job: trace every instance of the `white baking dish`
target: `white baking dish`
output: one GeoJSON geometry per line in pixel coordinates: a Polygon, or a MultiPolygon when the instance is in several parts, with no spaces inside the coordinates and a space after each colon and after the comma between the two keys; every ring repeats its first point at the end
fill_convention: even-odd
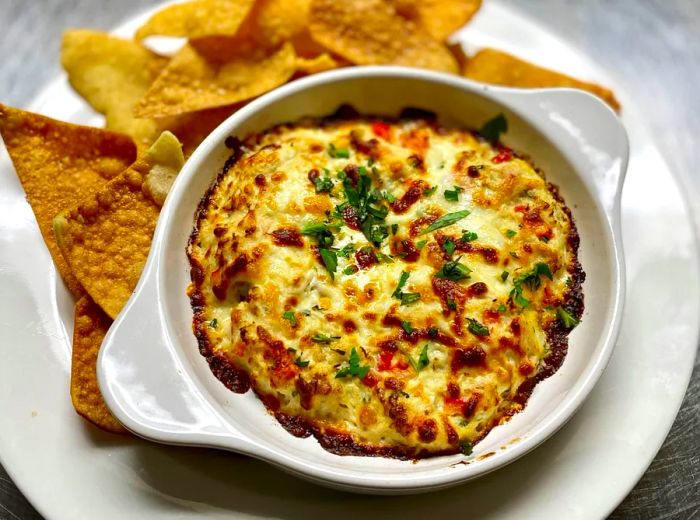
{"type": "Polygon", "coordinates": [[[357,67],[311,76],[280,88],[256,100],[230,117],[201,144],[179,175],[161,212],[148,260],[136,290],[106,336],[98,361],[98,379],[109,408],[128,429],[147,439],[163,443],[220,448],[256,457],[310,480],[336,488],[362,492],[392,494],[426,491],[457,484],[497,469],[527,453],[559,429],[580,406],[600,376],[614,348],[622,314],[624,275],[618,204],[628,157],[627,136],[618,118],[604,103],[587,93],[569,89],[523,90],[488,87],[450,75],[398,67],[357,67]],[[443,123],[475,128],[502,111],[510,124],[503,142],[530,157],[559,188],[573,214],[581,238],[580,259],[587,276],[584,288],[586,310],[581,325],[571,333],[569,352],[559,372],[537,386],[525,410],[504,425],[493,429],[468,458],[460,455],[429,458],[417,462],[335,455],[323,450],[314,438],[298,439],[285,431],[252,392],[241,395],[230,392],[215,378],[200,353],[191,328],[192,312],[186,290],[190,277],[185,250],[197,204],[230,153],[223,143],[230,134],[241,137],[282,122],[329,114],[345,102],[365,113],[395,115],[407,106],[435,111],[443,123]]]}

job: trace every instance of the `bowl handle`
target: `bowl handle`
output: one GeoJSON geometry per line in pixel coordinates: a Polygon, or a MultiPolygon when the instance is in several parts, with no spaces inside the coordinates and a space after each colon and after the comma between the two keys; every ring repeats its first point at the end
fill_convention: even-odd
{"type": "Polygon", "coordinates": [[[99,386],[109,409],[126,428],[137,435],[156,442],[193,446],[214,446],[248,454],[255,454],[257,445],[237,431],[207,401],[173,352],[159,310],[155,259],[158,253],[158,240],[154,240],[144,271],[134,293],[114,322],[104,340],[99,354],[97,368],[99,386]]]}
{"type": "MultiPolygon", "coordinates": [[[[615,227],[619,224],[620,198],[629,155],[629,144],[627,134],[619,117],[610,107],[597,97],[587,92],[575,89],[562,88],[555,89],[519,90],[507,89],[507,93],[503,90],[503,102],[521,114],[534,114],[527,117],[546,137],[564,144],[565,153],[586,176],[586,180],[591,183],[603,208],[615,227]]],[[[499,98],[500,91],[492,91],[494,97],[499,98]]]]}

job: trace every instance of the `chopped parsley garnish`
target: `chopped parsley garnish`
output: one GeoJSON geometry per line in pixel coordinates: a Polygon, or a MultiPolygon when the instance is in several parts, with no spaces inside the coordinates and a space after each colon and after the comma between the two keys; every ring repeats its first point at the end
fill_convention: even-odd
{"type": "Polygon", "coordinates": [[[512,238],[517,234],[514,230],[508,229],[505,234],[508,238],[512,238]]]}
{"type": "Polygon", "coordinates": [[[508,279],[509,275],[509,272],[507,271],[503,271],[500,276],[501,281],[504,282],[508,279]]]}
{"type": "Polygon", "coordinates": [[[541,236],[540,235],[539,240],[545,243],[547,243],[551,240],[547,237],[545,236],[541,236]]]}
{"type": "Polygon", "coordinates": [[[459,240],[464,243],[473,241],[478,239],[478,235],[474,232],[464,230],[463,229],[461,238],[459,240]]]}
{"type": "Polygon", "coordinates": [[[291,326],[294,327],[297,325],[297,320],[294,312],[292,311],[287,311],[283,313],[282,314],[282,318],[289,321],[291,326]]]}
{"type": "Polygon", "coordinates": [[[567,277],[565,280],[565,285],[568,287],[570,287],[573,283],[572,277],[568,276],[567,277]]]}
{"type": "Polygon", "coordinates": [[[355,347],[353,347],[347,364],[336,373],[335,378],[356,377],[362,379],[367,376],[370,369],[369,365],[364,366],[360,365],[361,358],[355,347]]]}
{"type": "Polygon", "coordinates": [[[355,265],[351,265],[343,269],[343,274],[347,275],[351,275],[356,273],[359,269],[355,265]]]}
{"type": "Polygon", "coordinates": [[[378,260],[383,263],[393,263],[394,261],[392,257],[378,251],[375,254],[378,260]]]}
{"type": "Polygon", "coordinates": [[[341,224],[330,224],[322,222],[311,222],[303,225],[300,231],[302,235],[310,236],[313,237],[321,248],[329,248],[334,242],[333,230],[338,230],[341,224]]]}
{"type": "Polygon", "coordinates": [[[218,320],[215,318],[213,318],[213,319],[209,321],[209,326],[212,328],[216,329],[218,325],[218,320]]]}
{"type": "Polygon", "coordinates": [[[354,208],[361,230],[369,242],[376,247],[380,246],[383,240],[387,238],[389,233],[387,227],[383,222],[387,215],[389,210],[385,205],[378,205],[383,199],[382,194],[376,190],[370,190],[371,182],[371,177],[361,172],[356,187],[346,175],[343,179],[343,185],[348,204],[354,208]]]}
{"type": "Polygon", "coordinates": [[[401,320],[401,326],[404,331],[408,334],[409,334],[414,330],[411,323],[410,322],[405,320],[401,320]]]}
{"type": "Polygon", "coordinates": [[[420,250],[426,245],[428,241],[424,239],[419,241],[416,243],[416,247],[419,251],[420,250]]]}
{"type": "Polygon", "coordinates": [[[400,298],[401,300],[401,305],[408,305],[417,301],[420,300],[421,296],[420,293],[402,293],[400,298]]]}
{"type": "Polygon", "coordinates": [[[470,214],[470,210],[463,210],[458,212],[450,213],[444,215],[438,219],[419,234],[422,235],[432,232],[436,230],[453,224],[466,217],[470,214]]]}
{"type": "Polygon", "coordinates": [[[308,360],[302,360],[301,356],[300,356],[296,358],[294,362],[295,364],[296,365],[300,367],[305,367],[309,365],[310,361],[308,360]]]}
{"type": "Polygon", "coordinates": [[[334,144],[330,143],[327,150],[328,154],[331,158],[350,158],[350,153],[348,149],[336,148],[334,144]]]}
{"type": "Polygon", "coordinates": [[[316,193],[320,193],[329,192],[333,189],[334,185],[333,181],[327,176],[322,177],[318,177],[313,181],[314,183],[316,193]]]}
{"type": "Polygon", "coordinates": [[[489,329],[484,325],[478,321],[472,318],[468,318],[468,331],[477,336],[489,336],[489,329]]]}
{"type": "Polygon", "coordinates": [[[392,294],[392,298],[393,297],[401,300],[402,290],[408,280],[410,275],[407,271],[402,271],[399,281],[395,290],[392,294]]]}
{"type": "Polygon", "coordinates": [[[421,371],[421,370],[429,365],[428,348],[427,343],[420,352],[418,360],[414,360],[411,356],[407,356],[410,364],[417,374],[421,371]]]}
{"type": "Polygon", "coordinates": [[[467,279],[470,277],[471,270],[466,266],[460,263],[461,256],[456,259],[456,260],[445,263],[436,274],[437,277],[455,281],[467,279]]]}
{"type": "Polygon", "coordinates": [[[386,191],[384,192],[383,193],[383,197],[390,203],[392,203],[396,201],[396,197],[394,195],[387,191],[386,191]]]}
{"type": "Polygon", "coordinates": [[[549,267],[546,263],[540,262],[535,264],[532,270],[514,279],[513,284],[515,285],[509,294],[509,299],[511,300],[521,307],[527,307],[530,301],[523,297],[523,285],[527,286],[530,290],[537,290],[541,285],[541,276],[545,276],[551,280],[553,280],[553,276],[549,267]]]}
{"type": "Polygon", "coordinates": [[[556,308],[557,315],[563,326],[568,329],[572,329],[579,324],[579,320],[577,319],[570,313],[561,306],[556,308]]]}
{"type": "Polygon", "coordinates": [[[396,223],[391,225],[391,234],[395,236],[398,230],[399,225],[396,223]]]}
{"type": "Polygon", "coordinates": [[[473,452],[473,444],[468,441],[464,441],[460,443],[460,448],[463,455],[468,456],[472,454],[473,452]]]}
{"type": "Polygon", "coordinates": [[[338,262],[336,252],[328,249],[320,248],[319,253],[324,264],[332,279],[334,279],[334,275],[336,271],[338,262]]]}
{"type": "Polygon", "coordinates": [[[500,134],[508,132],[508,123],[506,117],[501,113],[496,116],[485,123],[478,132],[482,137],[491,142],[496,142],[500,139],[500,134]]]}
{"type": "Polygon", "coordinates": [[[324,334],[318,333],[311,337],[311,340],[317,343],[329,344],[330,343],[336,340],[340,339],[340,336],[329,336],[324,334]]]}
{"type": "Polygon", "coordinates": [[[457,306],[455,300],[450,298],[448,298],[447,301],[447,306],[449,310],[455,311],[457,310],[457,306]]]}
{"type": "Polygon", "coordinates": [[[454,242],[450,240],[446,240],[443,244],[442,248],[447,254],[450,258],[452,256],[455,250],[456,246],[454,242]]]}
{"type": "Polygon", "coordinates": [[[349,243],[344,246],[340,249],[336,251],[337,256],[339,257],[346,258],[350,256],[355,250],[353,243],[349,243]]]}
{"type": "Polygon", "coordinates": [[[455,202],[459,200],[459,193],[464,190],[460,187],[456,186],[454,186],[452,190],[445,190],[444,192],[444,196],[446,200],[450,201],[455,202]]]}
{"type": "Polygon", "coordinates": [[[423,190],[423,195],[427,197],[432,196],[435,192],[437,190],[437,186],[433,186],[429,188],[423,190]]]}
{"type": "Polygon", "coordinates": [[[500,304],[498,308],[497,307],[497,312],[501,314],[503,314],[507,312],[507,308],[504,304],[500,304]]]}

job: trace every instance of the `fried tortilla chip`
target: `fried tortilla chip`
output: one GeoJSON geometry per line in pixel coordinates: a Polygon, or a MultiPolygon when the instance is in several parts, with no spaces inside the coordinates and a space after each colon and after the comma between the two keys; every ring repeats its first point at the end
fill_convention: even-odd
{"type": "Polygon", "coordinates": [[[149,159],[152,165],[150,169],[146,175],[143,187],[144,191],[158,206],[162,207],[166,197],[177,175],[185,162],[182,150],[181,144],[173,134],[169,132],[164,132],[148,151],[149,159]]]}
{"type": "Polygon", "coordinates": [[[527,88],[568,87],[585,90],[599,97],[609,104],[614,110],[619,111],[621,107],[611,90],[593,83],[581,81],[561,73],[549,70],[530,63],[498,50],[488,48],[481,50],[467,62],[463,75],[475,81],[512,87],[527,88]]]}
{"type": "Polygon", "coordinates": [[[235,39],[216,38],[204,42],[200,40],[196,49],[192,44],[188,44],[174,57],[142,99],[134,113],[139,117],[163,117],[234,104],[262,94],[286,82],[294,73],[296,63],[294,49],[288,42],[275,52],[268,54],[261,50],[255,50],[241,54],[236,54],[235,39]]]}
{"type": "Polygon", "coordinates": [[[337,68],[343,65],[342,63],[332,57],[328,53],[324,53],[313,58],[307,58],[297,57],[296,64],[297,71],[306,74],[313,74],[337,68]]]}
{"type": "Polygon", "coordinates": [[[255,0],[196,0],[169,6],[159,11],[137,30],[135,37],[139,41],[146,37],[153,35],[195,38],[218,35],[232,36],[236,34],[252,8],[255,0]]]}
{"type": "Polygon", "coordinates": [[[71,30],[64,33],[61,50],[61,62],[74,89],[97,111],[105,115],[106,127],[132,136],[139,145],[148,146],[160,135],[162,129],[155,120],[134,118],[133,109],[165,66],[168,60],[152,52],[133,41],[120,39],[104,33],[87,30],[71,30]]]}
{"type": "Polygon", "coordinates": [[[247,33],[246,37],[252,38],[258,46],[269,48],[276,48],[287,41],[293,41],[307,31],[309,9],[311,0],[259,0],[256,4],[247,23],[242,31],[247,33]]]}
{"type": "Polygon", "coordinates": [[[309,15],[311,36],[325,48],[355,64],[361,65],[380,64],[393,64],[432,69],[449,72],[458,72],[457,63],[445,46],[432,38],[414,22],[406,20],[398,15],[394,8],[385,0],[348,0],[341,2],[333,0],[312,0],[309,15]]]}
{"type": "Polygon", "coordinates": [[[60,274],[73,294],[80,296],[85,292],[60,253],[52,231],[52,220],[57,213],[91,195],[130,165],[136,158],[136,147],[129,137],[109,131],[66,123],[28,112],[0,105],[0,132],[38,223],[40,230],[60,274]]]}
{"type": "Polygon", "coordinates": [[[103,340],[112,321],[89,297],[85,296],[76,302],[72,350],[70,390],[73,405],[77,413],[95,425],[105,430],[116,433],[127,433],[127,431],[108,409],[98,386],[96,367],[98,354],[103,340]]]}
{"type": "Polygon", "coordinates": [[[417,22],[430,36],[439,41],[444,41],[453,33],[464,25],[474,16],[481,6],[481,0],[391,0],[398,13],[405,18],[417,22]]]}
{"type": "Polygon", "coordinates": [[[146,184],[157,165],[171,169],[182,162],[182,154],[178,141],[168,136],[158,140],[148,153],[141,157],[127,170],[104,186],[101,190],[60,214],[54,220],[54,231],[61,251],[75,275],[95,302],[112,318],[116,317],[134,290],[149,252],[153,234],[161,207],[151,198],[153,187],[146,184]]]}

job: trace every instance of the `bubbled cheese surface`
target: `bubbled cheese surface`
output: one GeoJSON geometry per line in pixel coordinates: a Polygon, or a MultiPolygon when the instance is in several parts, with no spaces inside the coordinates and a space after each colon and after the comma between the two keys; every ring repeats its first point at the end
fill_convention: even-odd
{"type": "Polygon", "coordinates": [[[280,126],[249,138],[235,151],[239,155],[202,201],[188,251],[195,275],[190,289],[195,315],[194,326],[202,351],[246,373],[254,390],[285,425],[300,425],[333,452],[408,457],[459,452],[522,408],[534,382],[547,366],[554,329],[561,330],[556,311],[571,300],[572,286],[579,284],[573,223],[562,201],[533,166],[505,147],[492,144],[467,131],[441,128],[430,121],[361,119],[305,122],[280,126]],[[365,216],[352,197],[366,187],[360,203],[369,204],[373,215],[365,216]]]}

